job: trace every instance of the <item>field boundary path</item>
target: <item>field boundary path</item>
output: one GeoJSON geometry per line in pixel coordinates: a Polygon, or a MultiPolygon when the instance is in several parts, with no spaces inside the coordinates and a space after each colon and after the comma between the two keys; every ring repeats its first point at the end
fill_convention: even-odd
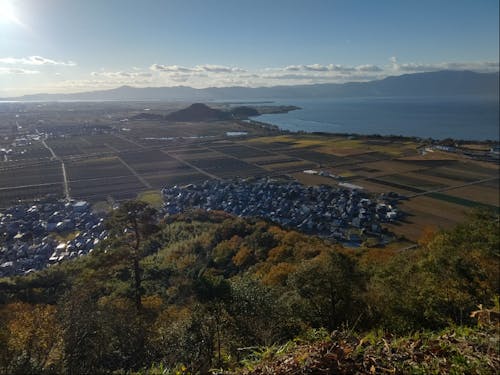
{"type": "Polygon", "coordinates": [[[0,187],[0,191],[5,191],[19,189],[32,188],[36,187],[49,186],[58,185],[61,183],[59,182],[50,182],[48,183],[32,184],[26,185],[10,186],[4,187],[0,187]]]}
{"type": "Polygon", "coordinates": [[[65,164],[63,160],[61,159],[60,158],[62,170],[63,175],[64,187],[65,198],[67,201],[71,200],[69,185],[67,175],[65,164]]]}
{"type": "Polygon", "coordinates": [[[211,174],[188,162],[189,161],[184,160],[177,156],[167,151],[163,150],[160,151],[180,162],[194,169],[200,173],[205,175],[213,179],[220,180],[221,180],[221,178],[212,174],[211,174]]]}
{"type": "Polygon", "coordinates": [[[118,160],[136,177],[146,188],[151,189],[152,189],[152,185],[148,182],[140,175],[127,163],[118,155],[117,156],[118,160]]]}
{"type": "Polygon", "coordinates": [[[46,149],[50,152],[52,156],[51,157],[52,160],[57,159],[59,159],[51,147],[47,145],[47,144],[44,138],[41,138],[41,142],[46,149]]]}
{"type": "Polygon", "coordinates": [[[420,196],[424,196],[428,194],[437,193],[443,192],[460,188],[469,186],[483,183],[497,180],[500,177],[491,177],[493,178],[489,178],[475,181],[459,185],[451,186],[446,187],[427,191],[421,193],[417,193],[412,195],[407,196],[407,198],[415,198],[420,196]]]}
{"type": "Polygon", "coordinates": [[[114,136],[122,140],[135,145],[142,149],[148,149],[148,147],[139,143],[134,140],[128,138],[120,134],[114,134],[114,136]]]}
{"type": "Polygon", "coordinates": [[[48,145],[47,145],[45,136],[44,136],[40,138],[41,140],[42,145],[50,152],[52,156],[51,159],[60,161],[62,170],[63,180],[64,194],[65,198],[67,201],[71,200],[70,190],[67,175],[66,167],[64,162],[62,158],[57,156],[52,148],[48,145]]]}
{"type": "MultiPolygon", "coordinates": [[[[265,150],[249,144],[248,143],[240,142],[234,142],[234,144],[238,145],[242,145],[251,149],[253,149],[264,153],[268,153],[283,157],[291,157],[285,153],[281,153],[276,151],[270,150],[265,150]]],[[[321,164],[314,161],[304,159],[298,156],[292,156],[298,160],[305,162],[312,163],[315,165],[315,168],[320,168],[321,164]]],[[[258,167],[260,167],[259,165],[253,164],[254,165],[258,167]]],[[[218,150],[214,150],[212,151],[216,151],[218,150]]]]}

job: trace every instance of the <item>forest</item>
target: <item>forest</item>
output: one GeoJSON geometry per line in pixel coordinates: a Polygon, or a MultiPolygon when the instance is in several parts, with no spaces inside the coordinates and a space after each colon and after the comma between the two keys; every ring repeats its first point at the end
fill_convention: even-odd
{"type": "MultiPolygon", "coordinates": [[[[276,348],[306,344],[316,351],[325,342],[361,343],[349,350],[351,358],[365,355],[358,350],[368,341],[378,342],[388,334],[402,339],[391,341],[391,345],[407,345],[410,337],[440,334],[450,329],[472,332],[470,337],[482,337],[486,343],[496,338],[496,347],[480,347],[474,355],[475,361],[453,358],[446,361],[446,371],[458,373],[494,373],[498,368],[498,324],[492,331],[478,325],[477,312],[487,308],[498,314],[500,251],[498,214],[486,211],[472,211],[467,221],[448,231],[428,228],[422,236],[417,249],[406,250],[378,247],[345,248],[321,238],[285,229],[259,219],[243,219],[221,212],[192,211],[164,218],[143,201],[129,201],[113,212],[106,224],[112,235],[88,256],[24,276],[0,279],[0,374],[72,374],[127,373],[150,374],[243,373],[266,373],[259,364],[267,350],[278,361],[276,348]]],[[[373,363],[366,372],[383,373],[373,363]]]]}

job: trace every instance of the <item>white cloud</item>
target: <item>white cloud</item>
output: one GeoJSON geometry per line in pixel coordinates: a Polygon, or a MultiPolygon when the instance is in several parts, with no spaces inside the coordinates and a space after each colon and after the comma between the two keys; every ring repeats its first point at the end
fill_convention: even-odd
{"type": "Polygon", "coordinates": [[[0,67],[0,74],[5,75],[27,75],[38,74],[41,72],[34,70],[30,70],[18,68],[10,68],[0,67]]]}
{"type": "Polygon", "coordinates": [[[348,66],[337,64],[330,64],[326,65],[316,64],[312,64],[308,65],[293,65],[287,66],[282,70],[288,71],[292,71],[297,72],[301,71],[308,72],[326,72],[349,73],[358,71],[369,72],[378,72],[383,71],[383,69],[375,65],[368,64],[356,66],[348,66]]]}
{"type": "Polygon", "coordinates": [[[324,65],[317,64],[313,64],[311,65],[306,65],[302,66],[302,70],[309,71],[316,71],[320,72],[329,71],[333,68],[333,65],[324,66],[324,65]]]}
{"type": "Polygon", "coordinates": [[[382,68],[376,65],[368,64],[364,64],[366,65],[360,65],[356,67],[356,70],[363,72],[382,72],[383,70],[382,68]]]}
{"type": "MultiPolygon", "coordinates": [[[[333,64],[298,64],[281,67],[273,67],[258,69],[249,69],[220,65],[197,65],[190,67],[178,65],[170,65],[154,64],[148,67],[132,67],[126,70],[108,71],[103,69],[89,73],[86,78],[80,78],[64,73],[64,78],[53,79],[56,72],[52,72],[46,76],[44,71],[24,69],[20,66],[0,66],[0,73],[2,77],[38,74],[37,80],[47,79],[47,84],[35,91],[58,92],[85,91],[90,90],[114,88],[118,86],[125,85],[140,87],[155,87],[184,85],[198,88],[240,86],[255,87],[304,84],[359,82],[380,79],[390,76],[418,72],[432,71],[448,69],[461,70],[470,70],[482,72],[491,72],[499,70],[499,62],[452,62],[430,63],[401,62],[395,57],[391,57],[386,65],[363,64],[353,65],[333,64]]],[[[41,59],[33,60],[38,62],[38,67],[43,65],[41,59]]],[[[5,59],[0,59],[0,63],[5,63],[5,59]]]]}
{"type": "MultiPolygon", "coordinates": [[[[301,65],[289,65],[291,66],[287,66],[282,70],[289,71],[299,71],[303,68],[302,67],[301,65]]],[[[272,69],[267,69],[270,70],[272,69]]]]}
{"type": "Polygon", "coordinates": [[[147,77],[151,77],[152,73],[148,72],[138,71],[129,72],[125,71],[109,72],[104,71],[102,72],[91,72],[90,75],[94,77],[116,78],[128,78],[147,77]]]}
{"type": "Polygon", "coordinates": [[[480,68],[498,69],[498,63],[456,63],[429,64],[399,63],[396,58],[392,58],[389,64],[385,65],[364,64],[356,65],[326,64],[309,64],[291,65],[283,67],[254,70],[247,70],[242,68],[219,65],[198,65],[190,67],[175,65],[152,64],[147,71],[136,67],[126,71],[100,71],[90,73],[93,79],[60,82],[61,85],[81,90],[86,89],[111,88],[123,85],[158,87],[184,85],[198,88],[211,87],[246,86],[252,87],[282,85],[358,82],[384,78],[388,76],[408,73],[412,69],[419,69],[419,71],[466,67],[474,66],[480,68]]]}
{"type": "Polygon", "coordinates": [[[236,67],[230,67],[218,65],[199,65],[195,67],[195,70],[199,70],[207,72],[218,73],[241,73],[246,72],[246,70],[236,67]]]}
{"type": "Polygon", "coordinates": [[[19,58],[9,57],[0,58],[0,63],[4,64],[19,65],[31,65],[38,66],[45,65],[68,66],[76,66],[76,63],[72,61],[58,61],[51,59],[46,58],[39,56],[30,56],[28,57],[23,57],[19,58]]]}
{"type": "Polygon", "coordinates": [[[323,74],[291,73],[286,74],[269,74],[259,77],[270,80],[297,80],[304,81],[306,80],[311,81],[315,80],[318,81],[331,80],[332,76],[330,75],[323,74]]]}
{"type": "Polygon", "coordinates": [[[153,64],[150,68],[151,70],[161,72],[192,72],[193,70],[189,68],[175,65],[171,65],[153,64]]]}
{"type": "Polygon", "coordinates": [[[499,62],[486,61],[478,62],[451,62],[429,63],[410,62],[408,63],[400,63],[396,57],[391,57],[390,59],[392,71],[406,73],[427,72],[443,70],[469,70],[479,72],[494,72],[499,71],[499,62]]]}
{"type": "Polygon", "coordinates": [[[243,69],[236,67],[231,67],[219,65],[198,65],[192,68],[175,65],[171,65],[153,64],[150,68],[150,70],[159,72],[168,73],[197,73],[201,72],[218,73],[242,73],[247,71],[243,69]]]}

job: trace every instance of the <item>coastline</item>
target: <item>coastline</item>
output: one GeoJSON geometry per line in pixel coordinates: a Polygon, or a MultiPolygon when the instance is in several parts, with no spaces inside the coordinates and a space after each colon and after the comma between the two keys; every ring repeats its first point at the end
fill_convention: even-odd
{"type": "MultiPolygon", "coordinates": [[[[276,111],[249,117],[249,121],[288,133],[307,134],[320,134],[327,135],[387,138],[395,139],[422,140],[433,142],[455,141],[465,144],[477,143],[490,145],[500,143],[498,132],[498,105],[492,106],[491,102],[470,102],[470,107],[464,106],[461,102],[451,101],[402,102],[397,101],[388,105],[379,106],[378,102],[351,102],[346,104],[333,99],[330,101],[290,101],[294,111],[300,109],[299,113],[287,114],[293,111],[276,111]],[[439,114],[439,121],[429,121],[429,115],[439,114]]],[[[277,102],[286,108],[286,100],[277,102]]]]}
{"type": "Polygon", "coordinates": [[[427,146],[442,146],[448,148],[440,151],[455,153],[460,153],[473,159],[478,158],[482,158],[486,155],[493,156],[489,162],[498,162],[500,158],[491,151],[473,151],[461,146],[474,145],[479,145],[491,147],[492,149],[499,146],[499,141],[489,140],[471,140],[447,138],[448,139],[437,139],[429,137],[425,137],[394,135],[367,134],[355,133],[333,132],[324,132],[314,131],[310,132],[302,130],[295,131],[281,128],[277,125],[271,123],[259,121],[252,118],[242,121],[246,123],[273,131],[276,131],[283,135],[296,135],[313,136],[336,137],[345,137],[351,139],[361,139],[359,140],[377,139],[387,141],[414,142],[420,144],[419,148],[424,148],[427,146]]]}

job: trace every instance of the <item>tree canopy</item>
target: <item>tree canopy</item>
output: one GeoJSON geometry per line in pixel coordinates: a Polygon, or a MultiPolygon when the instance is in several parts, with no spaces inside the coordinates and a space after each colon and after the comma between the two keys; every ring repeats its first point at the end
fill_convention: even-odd
{"type": "Polygon", "coordinates": [[[389,252],[379,248],[366,248],[350,251],[317,237],[290,231],[260,220],[235,218],[222,213],[191,212],[162,220],[146,203],[134,201],[125,203],[111,215],[107,224],[111,235],[90,255],[25,276],[0,280],[0,373],[85,373],[141,371],[152,367],[203,373],[212,368],[235,368],[245,362],[256,347],[282,344],[313,329],[364,331],[378,329],[405,334],[418,330],[441,329],[451,325],[475,325],[469,315],[479,304],[490,306],[494,297],[499,295],[499,216],[485,212],[474,213],[467,222],[450,231],[428,232],[417,249],[389,252]]]}

